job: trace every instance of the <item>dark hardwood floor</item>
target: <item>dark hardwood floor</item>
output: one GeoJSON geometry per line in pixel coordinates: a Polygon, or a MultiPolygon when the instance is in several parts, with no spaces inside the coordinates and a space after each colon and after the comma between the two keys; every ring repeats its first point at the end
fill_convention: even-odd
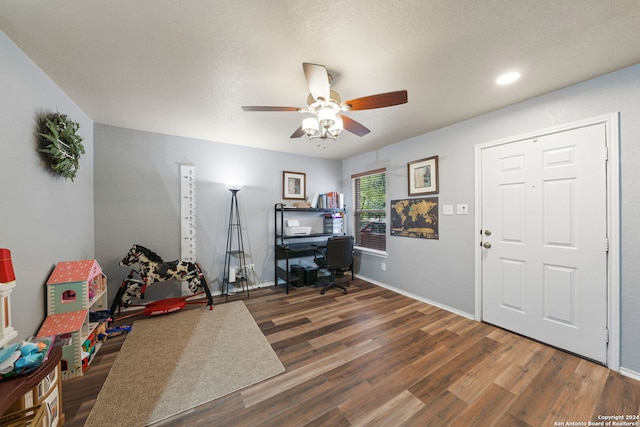
{"type": "MultiPolygon", "coordinates": [[[[346,295],[335,289],[321,296],[317,288],[294,289],[288,296],[280,289],[263,289],[241,296],[287,370],[281,375],[203,405],[160,424],[175,426],[463,426],[559,426],[571,423],[606,422],[602,416],[620,416],[637,417],[640,412],[640,383],[599,365],[484,323],[479,323],[360,280],[354,279],[346,295]]],[[[66,427],[82,426],[126,336],[108,338],[84,377],[63,382],[62,400],[66,427]]],[[[131,381],[144,381],[144,372],[131,372],[131,381]]],[[[638,418],[617,420],[637,423],[638,418]]]]}

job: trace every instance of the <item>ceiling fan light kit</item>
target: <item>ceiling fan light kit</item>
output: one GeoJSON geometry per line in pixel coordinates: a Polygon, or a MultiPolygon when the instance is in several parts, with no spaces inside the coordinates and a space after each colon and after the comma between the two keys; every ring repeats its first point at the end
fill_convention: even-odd
{"type": "MultiPolygon", "coordinates": [[[[407,103],[407,90],[391,92],[359,98],[342,103],[340,95],[336,92],[330,89],[331,77],[324,66],[310,63],[303,63],[303,68],[310,92],[307,101],[307,106],[303,108],[289,107],[255,106],[243,106],[243,111],[295,111],[313,115],[303,119],[302,124],[291,136],[291,138],[298,138],[305,134],[311,139],[319,139],[324,142],[328,139],[336,140],[344,129],[358,136],[362,137],[370,132],[368,128],[356,121],[339,113],[351,110],[362,110],[380,108],[407,103]]],[[[317,145],[327,147],[322,142],[317,145]]]]}
{"type": "Polygon", "coordinates": [[[306,134],[310,137],[314,136],[314,135],[318,134],[318,120],[314,117],[309,117],[304,119],[303,120],[302,127],[305,134],[306,134]]]}
{"type": "Polygon", "coordinates": [[[329,138],[335,140],[339,136],[343,129],[343,121],[341,117],[337,115],[337,110],[330,107],[323,107],[313,111],[308,112],[314,113],[317,117],[308,117],[303,119],[302,126],[304,132],[310,139],[319,138],[324,139],[329,138]]]}

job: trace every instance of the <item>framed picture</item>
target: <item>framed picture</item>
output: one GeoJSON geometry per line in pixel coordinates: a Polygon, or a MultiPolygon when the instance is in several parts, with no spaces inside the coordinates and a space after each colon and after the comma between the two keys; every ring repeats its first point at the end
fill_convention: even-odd
{"type": "Polygon", "coordinates": [[[418,160],[407,163],[408,171],[408,195],[413,196],[431,194],[438,194],[438,156],[434,156],[427,158],[418,160]]]}
{"type": "Polygon", "coordinates": [[[439,239],[438,197],[428,197],[424,198],[420,198],[396,200],[391,200],[390,219],[391,228],[390,233],[391,236],[399,236],[428,239],[439,239]]]}
{"type": "Polygon", "coordinates": [[[283,171],[283,199],[297,199],[306,200],[306,174],[298,172],[283,171]]]}

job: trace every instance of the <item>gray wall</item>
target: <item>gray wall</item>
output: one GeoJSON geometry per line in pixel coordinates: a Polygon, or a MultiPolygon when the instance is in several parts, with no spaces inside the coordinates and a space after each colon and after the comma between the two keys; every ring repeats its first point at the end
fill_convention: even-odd
{"type": "MultiPolygon", "coordinates": [[[[636,218],[640,206],[640,86],[640,64],[500,110],[386,147],[380,150],[351,158],[343,162],[343,175],[346,181],[353,174],[385,165],[389,170],[388,199],[406,198],[406,162],[434,155],[439,155],[440,175],[439,207],[445,204],[469,203],[470,215],[440,216],[440,240],[427,240],[398,237],[389,237],[387,259],[363,253],[360,260],[360,275],[406,292],[468,314],[474,314],[474,239],[476,231],[474,225],[474,145],[505,138],[575,121],[620,111],[621,201],[621,366],[638,373],[640,368],[640,317],[637,310],[640,305],[640,221],[636,218]],[[386,271],[381,271],[380,262],[386,262],[386,271]]],[[[345,185],[345,192],[350,193],[350,188],[345,185]]]]}
{"type": "MultiPolygon", "coordinates": [[[[95,212],[96,258],[108,275],[110,296],[114,295],[121,280],[129,271],[117,264],[133,244],[140,244],[156,252],[165,260],[180,259],[180,187],[179,164],[192,162],[196,167],[196,181],[197,257],[213,290],[217,292],[222,275],[231,196],[226,183],[235,181],[245,183],[238,197],[247,262],[256,265],[256,276],[251,277],[253,283],[273,282],[273,242],[274,204],[282,201],[282,174],[284,170],[306,173],[308,194],[339,190],[341,170],[341,162],[243,147],[220,143],[138,131],[97,124],[95,130],[95,212]]],[[[178,295],[179,286],[157,284],[149,288],[148,294],[150,301],[155,296],[178,295]]]]}
{"type": "Polygon", "coordinates": [[[15,340],[24,339],[37,332],[46,314],[45,306],[44,285],[56,263],[65,260],[92,259],[94,255],[93,212],[93,122],[20,50],[0,31],[0,127],[2,134],[0,141],[0,246],[11,250],[17,285],[11,295],[13,328],[19,333],[15,340]],[[74,182],[51,175],[40,161],[35,134],[38,114],[56,112],[67,114],[81,125],[79,132],[84,138],[86,153],[80,160],[81,168],[74,182]]]}

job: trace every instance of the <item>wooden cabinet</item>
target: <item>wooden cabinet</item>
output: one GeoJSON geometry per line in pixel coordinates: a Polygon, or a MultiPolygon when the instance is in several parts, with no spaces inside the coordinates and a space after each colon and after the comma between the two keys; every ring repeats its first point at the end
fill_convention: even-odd
{"type": "Polygon", "coordinates": [[[41,423],[37,426],[50,427],[55,427],[64,425],[64,414],[62,413],[61,390],[60,378],[61,379],[60,363],[62,355],[62,348],[53,346],[48,358],[41,367],[30,373],[0,382],[0,426],[4,425],[10,419],[24,420],[24,425],[32,425],[26,423],[27,417],[34,418],[36,412],[41,411],[41,423]]]}
{"type": "MultiPolygon", "coordinates": [[[[290,286],[300,286],[303,281],[303,277],[299,272],[291,271],[292,261],[312,257],[317,248],[324,245],[329,237],[346,234],[346,210],[334,208],[323,209],[319,208],[291,208],[279,203],[275,205],[274,244],[274,258],[275,280],[276,285],[284,284],[287,294],[290,286]]],[[[311,267],[312,261],[305,261],[311,267]]]]}

